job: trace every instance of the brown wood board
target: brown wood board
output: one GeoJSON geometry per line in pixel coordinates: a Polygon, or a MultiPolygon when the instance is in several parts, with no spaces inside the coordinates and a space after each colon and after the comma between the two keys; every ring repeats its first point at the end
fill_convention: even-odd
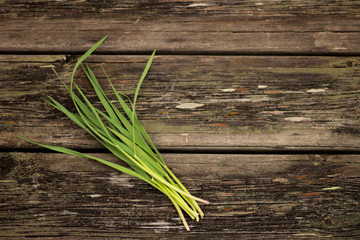
{"type": "Polygon", "coordinates": [[[329,2],[315,1],[253,1],[203,1],[199,2],[189,1],[113,1],[109,2],[55,1],[29,1],[25,2],[7,1],[2,6],[0,13],[0,52],[40,52],[47,53],[84,52],[105,35],[110,34],[108,41],[101,47],[101,52],[114,53],[150,52],[155,49],[165,53],[183,53],[270,54],[360,54],[360,25],[359,17],[360,1],[333,1],[329,2]]]}
{"type": "MultiPolygon", "coordinates": [[[[54,239],[113,238],[157,239],[188,239],[199,237],[210,239],[261,239],[265,237],[272,239],[284,239],[343,238],[348,237],[353,239],[360,237],[359,226],[359,185],[360,155],[276,155],[164,154],[164,158],[168,165],[193,194],[210,200],[212,205],[202,206],[206,216],[200,222],[190,221],[191,232],[184,231],[181,222],[169,200],[158,192],[139,180],[116,172],[90,160],[59,154],[13,153],[1,153],[0,196],[1,203],[0,214],[0,237],[6,239],[19,239],[23,237],[54,239]]],[[[107,154],[96,155],[112,161],[117,161],[114,157],[107,154]]]]}
{"type": "MultiPolygon", "coordinates": [[[[256,149],[339,150],[357,150],[360,142],[359,133],[359,57],[241,56],[156,56],[150,72],[141,89],[137,109],[139,117],[159,148],[216,148],[246,150],[256,149]],[[190,109],[180,109],[185,106],[190,109]]],[[[4,148],[22,148],[35,147],[15,138],[19,135],[45,143],[77,148],[98,149],[102,147],[89,136],[59,112],[45,103],[44,98],[52,96],[71,110],[71,100],[51,69],[53,65],[64,79],[71,72],[77,57],[60,55],[0,55],[0,80],[1,124],[0,145],[4,148]]],[[[99,66],[102,63],[117,88],[131,97],[147,60],[148,56],[95,55],[88,60],[111,99],[115,99],[99,66]]],[[[82,75],[78,73],[77,80],[84,89],[88,89],[89,85],[82,75]]],[[[94,103],[99,102],[91,91],[87,91],[89,97],[94,103]]]]}

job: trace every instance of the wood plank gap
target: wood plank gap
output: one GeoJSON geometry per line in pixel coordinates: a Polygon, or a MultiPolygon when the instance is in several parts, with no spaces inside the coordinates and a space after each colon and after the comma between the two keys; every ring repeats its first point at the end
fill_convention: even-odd
{"type": "MultiPolygon", "coordinates": [[[[349,155],[360,154],[360,150],[348,149],[315,149],[311,150],[307,149],[248,149],[222,148],[220,147],[216,148],[200,148],[160,148],[158,149],[161,154],[216,154],[231,155],[235,154],[250,155],[265,155],[269,154],[286,155],[345,155],[349,155]]],[[[47,149],[39,148],[0,148],[0,153],[10,152],[27,153],[54,153],[56,152],[47,149]]],[[[76,148],[72,149],[83,153],[111,153],[106,149],[83,149],[76,148]]]]}
{"type": "MultiPolygon", "coordinates": [[[[360,55],[360,51],[348,52],[310,52],[293,52],[289,51],[269,52],[265,51],[261,52],[243,51],[175,51],[164,51],[158,50],[155,55],[162,56],[172,56],[170,55],[179,56],[261,56],[289,56],[287,57],[296,56],[300,57],[313,56],[321,56],[325,57],[329,56],[344,57],[356,57],[360,55]]],[[[81,55],[85,53],[84,51],[56,51],[52,50],[30,51],[26,51],[11,50],[7,51],[0,51],[0,55],[81,55]]],[[[152,51],[97,51],[91,54],[94,55],[132,55],[136,56],[147,55],[151,55],[152,51]]]]}

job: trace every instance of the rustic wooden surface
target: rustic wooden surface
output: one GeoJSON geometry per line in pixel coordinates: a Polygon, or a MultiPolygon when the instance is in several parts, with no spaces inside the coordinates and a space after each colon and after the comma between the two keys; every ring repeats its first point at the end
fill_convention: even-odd
{"type": "MultiPolygon", "coordinates": [[[[221,148],[269,150],[283,149],[324,150],[359,150],[360,143],[359,108],[360,59],[353,57],[234,56],[171,56],[156,56],[150,73],[141,90],[138,107],[138,111],[140,118],[151,134],[158,147],[166,148],[221,148]],[[180,109],[183,105],[191,103],[200,104],[198,108],[180,109]]],[[[20,135],[39,141],[58,144],[75,148],[101,148],[98,144],[74,124],[45,103],[43,99],[50,95],[62,103],[69,102],[69,97],[60,82],[50,68],[52,64],[65,79],[74,63],[73,59],[62,55],[45,56],[39,55],[26,56],[0,55],[0,75],[3,87],[0,91],[0,100],[3,104],[2,111],[3,133],[0,137],[0,143],[4,146],[16,148],[30,147],[30,145],[18,140],[15,136],[20,135]]],[[[103,55],[93,57],[88,61],[111,96],[111,91],[103,74],[100,70],[99,63],[104,66],[117,88],[130,95],[134,92],[140,74],[147,60],[148,56],[109,56],[103,55]]],[[[80,79],[86,89],[88,84],[80,79]]]]}
{"type": "MultiPolygon", "coordinates": [[[[142,1],[0,1],[0,239],[270,239],[360,239],[360,198],[359,194],[360,146],[359,98],[360,78],[360,1],[190,1],[184,0],[142,1]],[[203,207],[206,216],[199,223],[190,222],[191,232],[185,231],[170,201],[146,184],[88,160],[48,152],[17,139],[18,134],[40,142],[75,148],[116,161],[95,141],[42,100],[49,95],[71,108],[68,96],[51,70],[53,65],[64,79],[72,69],[78,57],[106,34],[111,35],[88,61],[98,75],[106,91],[111,92],[98,66],[103,65],[118,89],[131,96],[151,51],[157,48],[157,55],[141,91],[137,109],[140,119],[161,151],[170,167],[194,195],[210,200],[213,204],[203,207]]],[[[79,72],[76,79],[84,89],[90,88],[79,72]]],[[[92,101],[98,101],[91,91],[86,91],[92,101]]]]}
{"type": "Polygon", "coordinates": [[[360,54],[360,28],[359,13],[360,5],[359,1],[324,1],[300,0],[290,1],[191,1],[187,0],[175,1],[146,1],[142,0],[132,1],[87,2],[81,1],[40,1],[23,2],[11,1],[1,8],[2,17],[1,22],[0,51],[12,53],[17,52],[60,52],[64,51],[83,52],[109,32],[112,36],[102,48],[103,52],[136,52],[143,51],[150,52],[154,49],[168,53],[240,53],[277,54],[281,53],[312,54],[360,54]]]}
{"type": "MultiPolygon", "coordinates": [[[[6,168],[2,168],[0,184],[2,204],[0,214],[2,221],[0,228],[0,237],[7,239],[14,237],[57,239],[81,239],[91,236],[95,238],[123,238],[158,239],[170,237],[174,239],[191,239],[195,238],[208,239],[253,239],[263,239],[269,236],[273,239],[309,239],[320,238],[339,239],[343,237],[355,238],[360,237],[359,223],[360,219],[359,191],[360,155],[249,155],[189,154],[165,154],[163,158],[195,195],[208,199],[213,203],[203,207],[206,215],[199,223],[190,221],[191,232],[184,231],[180,221],[170,203],[166,198],[141,181],[113,171],[85,159],[64,156],[60,154],[20,153],[3,153],[0,157],[6,168]]],[[[117,161],[107,154],[103,154],[102,157],[117,161]]]]}

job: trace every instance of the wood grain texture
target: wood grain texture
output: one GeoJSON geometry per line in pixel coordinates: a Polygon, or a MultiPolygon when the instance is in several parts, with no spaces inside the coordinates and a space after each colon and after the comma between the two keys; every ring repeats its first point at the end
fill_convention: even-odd
{"type": "Polygon", "coordinates": [[[124,53],[141,52],[151,52],[154,48],[164,53],[204,53],[255,54],[360,54],[360,30],[359,11],[360,1],[333,1],[329,2],[317,1],[206,1],[138,1],[28,1],[24,2],[10,1],[1,4],[0,17],[0,52],[32,52],[55,53],[84,52],[105,35],[110,33],[110,37],[101,48],[101,52],[120,52],[124,53]]]}
{"type": "MultiPolygon", "coordinates": [[[[142,87],[137,109],[140,120],[148,130],[159,148],[229,148],[242,150],[261,149],[334,149],[359,150],[360,143],[359,108],[360,67],[358,57],[305,57],[283,56],[156,56],[150,72],[142,87]]],[[[4,148],[17,148],[34,147],[16,139],[17,134],[42,142],[76,148],[102,148],[94,140],[59,112],[46,104],[43,99],[50,95],[66,106],[71,108],[71,101],[50,67],[54,66],[64,78],[73,68],[76,57],[60,55],[1,55],[0,60],[0,94],[1,124],[0,145],[4,148]]],[[[149,56],[97,56],[90,57],[89,62],[107,92],[113,97],[103,73],[99,70],[99,65],[103,64],[117,89],[131,96],[147,60],[149,56]]],[[[78,81],[85,90],[90,86],[79,72],[78,81]]],[[[99,102],[91,91],[87,91],[90,99],[94,102],[99,102]]]]}
{"type": "MultiPolygon", "coordinates": [[[[40,0],[20,1],[9,0],[0,2],[0,239],[200,239],[360,239],[360,155],[316,155],[316,150],[325,153],[335,150],[360,151],[360,96],[360,1],[343,0],[325,1],[300,0],[252,1],[233,0],[227,1],[210,0],[58,1],[40,0]],[[88,59],[106,92],[112,93],[98,66],[103,65],[117,88],[131,97],[150,53],[157,48],[158,54],[141,90],[137,108],[140,120],[160,149],[179,152],[162,155],[168,165],[194,195],[211,201],[212,205],[202,206],[206,217],[199,222],[189,221],[192,232],[186,232],[174,208],[165,196],[141,181],[117,172],[89,160],[53,153],[40,153],[39,149],[16,138],[19,134],[39,142],[74,148],[116,162],[95,140],[42,100],[49,95],[71,109],[71,101],[50,68],[54,67],[65,80],[80,56],[106,34],[111,34],[94,56],[88,59]],[[256,152],[274,150],[281,154],[233,154],[237,151],[256,152]],[[285,155],[286,150],[314,152],[310,155],[285,155]],[[225,150],[220,154],[208,154],[214,150],[225,150]]],[[[76,78],[92,102],[99,103],[80,72],[76,78]]]]}
{"type": "MultiPolygon", "coordinates": [[[[164,196],[141,181],[116,172],[91,161],[59,154],[51,154],[19,153],[0,153],[0,203],[0,238],[7,239],[37,238],[50,239],[104,239],[108,238],[121,239],[262,239],[317,239],[321,238],[342,239],[346,238],[355,239],[359,237],[360,207],[359,189],[360,185],[360,155],[260,155],[174,154],[165,154],[164,158],[169,166],[193,194],[210,200],[213,204],[203,207],[206,217],[197,223],[190,220],[191,232],[185,231],[170,202],[164,196]]],[[[113,161],[117,161],[107,154],[97,155],[113,161]]]]}

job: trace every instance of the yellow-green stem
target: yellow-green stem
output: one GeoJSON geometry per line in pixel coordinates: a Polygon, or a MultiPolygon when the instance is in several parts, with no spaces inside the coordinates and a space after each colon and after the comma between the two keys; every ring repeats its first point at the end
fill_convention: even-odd
{"type": "MultiPolygon", "coordinates": [[[[184,216],[179,206],[174,200],[171,195],[167,195],[172,202],[176,209],[178,213],[180,218],[182,221],[184,226],[187,231],[190,231],[190,229],[184,216]]],[[[159,187],[164,191],[162,192],[167,192],[167,191],[162,185],[160,186],[159,187]]]]}

